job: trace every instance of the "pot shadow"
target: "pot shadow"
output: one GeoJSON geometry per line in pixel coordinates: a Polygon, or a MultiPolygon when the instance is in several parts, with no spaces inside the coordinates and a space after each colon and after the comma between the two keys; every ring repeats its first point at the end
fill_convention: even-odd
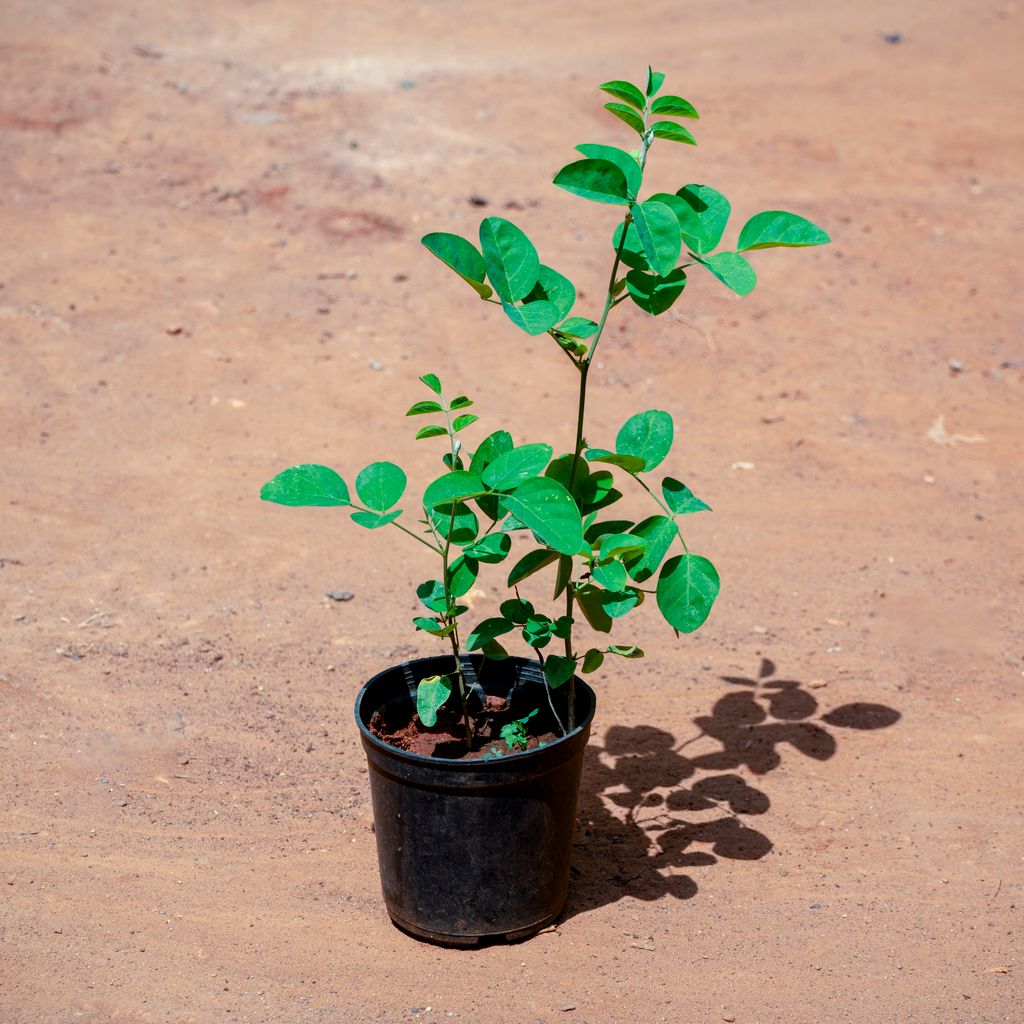
{"type": "Polygon", "coordinates": [[[819,715],[819,701],[798,681],[777,678],[775,663],[764,657],[755,678],[720,677],[730,687],[707,715],[693,719],[698,733],[681,742],[664,729],[649,725],[610,727],[601,746],[592,743],[586,751],[580,795],[580,827],[574,849],[570,894],[563,920],[629,896],[650,902],[667,896],[685,900],[697,895],[698,885],[687,871],[712,865],[722,858],[751,861],[763,858],[774,848],[770,838],[747,821],[769,813],[770,797],[749,782],[749,776],[762,777],[781,765],[783,745],[820,762],[830,759],[838,749],[834,729],[884,729],[900,720],[900,712],[880,704],[850,703],[819,715]]]}

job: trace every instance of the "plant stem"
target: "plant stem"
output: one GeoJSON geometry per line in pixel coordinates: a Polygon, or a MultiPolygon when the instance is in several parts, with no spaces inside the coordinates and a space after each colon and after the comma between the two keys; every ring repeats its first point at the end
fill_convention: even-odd
{"type": "Polygon", "coordinates": [[[546,673],[544,669],[545,662],[544,657],[539,648],[534,648],[540,662],[542,678],[550,710],[563,736],[568,733],[560,718],[556,710],[554,705],[550,686],[547,680],[546,673]]]}
{"type": "MultiPolygon", "coordinates": [[[[675,522],[675,514],[660,500],[657,497],[647,484],[639,477],[631,473],[633,478],[651,497],[661,509],[665,512],[666,516],[675,522]]],[[[676,536],[679,540],[685,552],[689,553],[688,547],[676,523],[676,536]]]]}

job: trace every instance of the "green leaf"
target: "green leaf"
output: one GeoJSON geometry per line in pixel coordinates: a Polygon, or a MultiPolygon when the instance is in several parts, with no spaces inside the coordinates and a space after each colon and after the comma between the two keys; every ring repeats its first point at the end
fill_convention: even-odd
{"type": "Polygon", "coordinates": [[[666,477],[662,484],[662,491],[666,504],[673,513],[680,514],[687,514],[705,510],[711,510],[710,506],[695,496],[691,490],[684,484],[670,477],[666,477]]]}
{"type": "Polygon", "coordinates": [[[622,590],[627,586],[628,580],[626,569],[621,562],[613,560],[605,564],[594,564],[591,571],[593,580],[608,591],[617,592],[622,590]]]}
{"type": "Polygon", "coordinates": [[[572,677],[575,671],[575,660],[566,656],[556,655],[548,655],[544,663],[544,672],[548,685],[553,689],[560,687],[572,677]]]}
{"type": "Polygon", "coordinates": [[[511,550],[511,537],[506,533],[500,532],[486,535],[475,543],[465,549],[465,554],[478,561],[488,563],[501,563],[511,550]]]}
{"type": "Polygon", "coordinates": [[[419,682],[417,689],[417,713],[422,724],[427,728],[432,728],[436,723],[438,711],[448,698],[453,690],[450,679],[446,676],[435,675],[426,678],[419,682]]]}
{"type": "Polygon", "coordinates": [[[513,598],[502,602],[500,606],[500,613],[514,623],[520,625],[525,625],[534,613],[534,606],[530,601],[517,598],[513,598]]]}
{"type": "Polygon", "coordinates": [[[612,627],[612,619],[605,610],[603,600],[604,591],[591,584],[576,588],[577,602],[589,624],[596,632],[609,633],[612,627]]]}
{"type": "Polygon", "coordinates": [[[489,617],[480,622],[467,637],[465,644],[467,651],[473,651],[480,648],[497,637],[506,634],[514,629],[514,623],[503,617],[489,617]]]}
{"type": "Polygon", "coordinates": [[[553,180],[555,185],[571,193],[596,202],[617,205],[628,205],[630,201],[627,180],[621,169],[614,163],[607,160],[585,159],[567,165],[558,172],[553,180]]]}
{"type": "Polygon", "coordinates": [[[601,540],[598,556],[602,561],[611,558],[622,558],[626,555],[640,555],[647,549],[647,541],[643,534],[635,533],[620,533],[604,535],[601,540]]]}
{"type": "Polygon", "coordinates": [[[637,659],[645,656],[644,650],[635,645],[612,645],[607,648],[607,652],[628,659],[637,659]]]}
{"type": "Polygon", "coordinates": [[[427,580],[417,586],[416,593],[421,602],[431,611],[440,614],[446,611],[448,604],[443,583],[438,580],[427,580]]]}
{"type": "Polygon", "coordinates": [[[583,657],[582,670],[583,673],[591,673],[600,668],[604,660],[604,654],[600,649],[594,648],[590,648],[583,657]]]}
{"type": "Polygon", "coordinates": [[[640,457],[611,452],[604,449],[587,449],[584,454],[588,461],[604,463],[614,465],[629,473],[635,473],[643,471],[645,465],[640,457]]]}
{"type": "Polygon", "coordinates": [[[598,144],[580,144],[575,147],[583,156],[594,159],[607,161],[618,167],[622,172],[627,184],[627,194],[630,199],[635,199],[641,186],[642,178],[642,171],[636,159],[628,152],[616,147],[598,144]]]}
{"type": "Polygon", "coordinates": [[[699,119],[699,114],[693,105],[681,97],[670,95],[666,95],[653,100],[650,109],[652,114],[657,114],[695,119],[699,119]]]}
{"type": "Polygon", "coordinates": [[[374,512],[354,511],[351,516],[353,522],[368,529],[376,529],[385,526],[394,521],[404,512],[400,508],[390,512],[379,514],[374,512]]]}
{"type": "MultiPolygon", "coordinates": [[[[656,201],[662,203],[670,208],[676,216],[682,238],[689,248],[696,251],[707,245],[710,240],[705,226],[697,212],[688,202],[678,195],[666,193],[656,193],[647,201],[656,201]]],[[[641,267],[638,269],[651,269],[648,267],[641,267]]]]}
{"type": "Polygon", "coordinates": [[[731,252],[720,252],[697,258],[717,279],[741,297],[749,294],[757,284],[756,272],[749,262],[740,254],[731,252]]]}
{"type": "Polygon", "coordinates": [[[583,545],[582,521],[578,507],[566,489],[553,480],[541,476],[523,481],[512,493],[502,497],[499,502],[513,515],[534,532],[542,543],[560,553],[573,555],[579,552],[583,545]]]}
{"type": "Polygon", "coordinates": [[[427,385],[433,392],[439,396],[442,394],[442,386],[438,377],[435,374],[429,373],[418,378],[427,385]]]}
{"type": "Polygon", "coordinates": [[[697,141],[690,131],[682,126],[670,121],[659,121],[653,125],[652,133],[654,137],[690,145],[697,146],[697,141]]]}
{"type": "Polygon", "coordinates": [[[376,462],[363,469],[356,478],[355,487],[361,502],[370,509],[380,512],[385,512],[395,504],[404,494],[407,482],[406,474],[401,468],[391,462],[376,462]]]}
{"type": "Polygon", "coordinates": [[[552,600],[558,600],[567,587],[571,579],[574,564],[573,557],[566,555],[559,555],[554,591],[552,600]]]}
{"type": "Polygon", "coordinates": [[[440,536],[447,539],[450,535],[452,544],[463,547],[474,542],[478,534],[479,528],[478,519],[470,507],[462,502],[433,507],[429,511],[430,519],[440,536]]]}
{"type": "Polygon", "coordinates": [[[513,449],[513,440],[510,434],[504,430],[498,430],[484,438],[476,450],[470,462],[470,471],[481,478],[485,469],[499,456],[513,449]]]}
{"type": "Polygon", "coordinates": [[[649,65],[647,71],[646,94],[648,98],[655,96],[663,83],[665,75],[662,73],[653,71],[649,65]]]}
{"type": "Polygon", "coordinates": [[[498,661],[507,659],[510,656],[503,646],[496,641],[490,641],[481,648],[483,655],[490,660],[498,661]]]}
{"type": "Polygon", "coordinates": [[[619,80],[614,80],[601,84],[599,88],[617,99],[621,100],[641,111],[645,108],[645,97],[639,88],[627,82],[619,80]]]}
{"type": "Polygon", "coordinates": [[[586,544],[599,545],[600,540],[606,535],[628,531],[634,524],[627,520],[592,522],[588,516],[588,524],[584,535],[586,544]]]}
{"type": "Polygon", "coordinates": [[[618,103],[606,103],[604,108],[609,111],[632,128],[639,134],[642,135],[644,130],[644,123],[642,117],[634,110],[628,106],[618,103]]]}
{"type": "Polygon", "coordinates": [[[478,420],[478,416],[471,414],[466,414],[456,417],[452,424],[453,433],[459,432],[478,420]]]}
{"type": "Polygon", "coordinates": [[[626,285],[633,302],[643,310],[655,316],[665,312],[681,295],[686,285],[687,278],[684,270],[678,267],[663,277],[645,273],[639,270],[631,270],[626,276],[626,285]]]}
{"type": "Polygon", "coordinates": [[[685,633],[693,632],[706,620],[719,590],[719,575],[710,561],[701,556],[686,554],[671,558],[663,567],[657,583],[657,603],[663,617],[674,628],[685,633]]]}
{"type": "Polygon", "coordinates": [[[446,627],[437,619],[422,617],[415,617],[412,621],[417,630],[424,631],[438,637],[443,637],[448,635],[455,629],[455,624],[450,624],[446,627]]]}
{"type": "Polygon", "coordinates": [[[483,481],[490,490],[501,491],[511,490],[524,481],[543,472],[552,456],[552,446],[542,443],[519,446],[498,456],[483,472],[483,481]]]}
{"type": "Polygon", "coordinates": [[[553,630],[553,622],[547,615],[530,615],[522,631],[524,641],[530,646],[536,649],[541,649],[549,644],[553,630]]]}
{"type": "Polygon", "coordinates": [[[478,563],[464,554],[458,557],[449,567],[449,583],[450,597],[461,597],[469,591],[477,579],[479,568],[478,563]]]}
{"type": "Polygon", "coordinates": [[[630,268],[650,271],[651,267],[643,251],[643,247],[635,222],[631,221],[627,226],[620,222],[616,227],[613,233],[613,247],[620,255],[621,261],[630,268]],[[624,231],[626,236],[624,244],[622,240],[624,231]]]}
{"type": "Polygon", "coordinates": [[[443,427],[435,425],[431,425],[420,429],[415,436],[416,440],[429,438],[447,435],[447,430],[443,427]]]}
{"type": "Polygon", "coordinates": [[[440,413],[444,411],[443,407],[439,402],[431,400],[425,400],[414,403],[405,414],[407,417],[417,415],[435,413],[440,413]]]}
{"type": "Polygon", "coordinates": [[[434,480],[427,488],[423,497],[423,503],[426,508],[449,504],[486,493],[486,488],[480,478],[470,471],[452,471],[434,480]]]}
{"type": "Polygon", "coordinates": [[[558,311],[558,319],[563,319],[571,310],[576,300],[576,289],[570,280],[551,268],[541,264],[537,283],[527,297],[527,303],[542,300],[546,301],[558,311]]]}
{"type": "Polygon", "coordinates": [[[259,494],[262,500],[288,506],[310,507],[347,506],[351,504],[350,494],[344,480],[332,469],[318,464],[303,464],[285,470],[263,485],[259,494]]]}
{"type": "Polygon", "coordinates": [[[470,407],[475,403],[467,397],[463,395],[455,398],[450,404],[449,408],[453,411],[470,407]]]}
{"type": "Polygon", "coordinates": [[[675,521],[665,516],[654,515],[633,526],[632,532],[646,541],[646,548],[642,555],[624,558],[629,575],[637,582],[641,583],[652,577],[661,563],[678,531],[675,521]]]}
{"type": "Polygon", "coordinates": [[[547,565],[552,563],[559,557],[557,553],[544,549],[537,549],[526,554],[518,561],[509,574],[507,581],[509,587],[514,586],[547,565]]]}
{"type": "Polygon", "coordinates": [[[484,260],[480,253],[469,241],[451,233],[436,232],[425,235],[421,240],[424,246],[474,288],[482,298],[487,299],[492,293],[492,289],[485,284],[486,270],[484,260]]]}
{"type": "Polygon", "coordinates": [[[625,588],[622,592],[605,591],[600,594],[600,599],[602,606],[609,617],[613,619],[621,617],[625,615],[642,602],[643,593],[632,588],[625,588]]]}
{"type": "Polygon", "coordinates": [[[775,247],[799,247],[814,246],[828,243],[831,239],[826,232],[810,221],[795,214],[783,211],[766,211],[753,216],[741,230],[737,247],[739,252],[775,247]]]}
{"type": "Polygon", "coordinates": [[[502,306],[509,319],[519,328],[529,334],[534,336],[546,333],[563,315],[551,302],[544,300],[539,300],[528,302],[521,306],[516,306],[502,299],[502,306]]]}
{"type": "Polygon", "coordinates": [[[636,204],[633,208],[633,221],[647,261],[659,276],[664,277],[672,271],[678,261],[681,251],[681,238],[678,220],[673,210],[666,205],[654,200],[636,204]]]}
{"type": "Polygon", "coordinates": [[[691,246],[694,252],[700,255],[710,252],[716,248],[720,241],[728,222],[731,211],[731,205],[726,197],[709,186],[704,185],[690,184],[677,191],[677,195],[690,205],[703,225],[707,240],[695,246],[691,246]]]}
{"type": "Polygon", "coordinates": [[[592,320],[578,317],[573,317],[564,321],[562,324],[558,325],[557,330],[561,333],[574,338],[585,339],[590,337],[597,333],[598,328],[598,324],[592,320]]]}
{"type": "Polygon", "coordinates": [[[616,438],[616,451],[620,454],[628,455],[641,459],[646,471],[653,469],[663,461],[671,447],[674,436],[674,427],[671,415],[667,412],[656,410],[651,410],[631,416],[619,431],[616,438]]]}
{"type": "Polygon", "coordinates": [[[480,236],[487,273],[496,291],[502,299],[509,303],[520,300],[531,290],[538,280],[539,260],[536,250],[525,234],[508,220],[494,216],[483,219],[480,226],[480,236]]]}

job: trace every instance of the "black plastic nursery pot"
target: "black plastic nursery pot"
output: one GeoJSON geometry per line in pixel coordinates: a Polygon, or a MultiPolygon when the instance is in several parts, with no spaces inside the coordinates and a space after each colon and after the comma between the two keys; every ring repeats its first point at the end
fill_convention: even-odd
{"type": "MultiPolygon", "coordinates": [[[[417,683],[425,677],[453,672],[455,662],[451,656],[419,659],[385,670],[368,681],[356,697],[355,715],[367,757],[382,889],[388,913],[395,925],[419,938],[446,945],[471,946],[485,940],[526,938],[558,919],[566,903],[581,770],[596,703],[593,690],[579,678],[575,679],[576,727],[571,733],[534,749],[486,759],[458,760],[410,753],[384,743],[368,727],[377,710],[394,719],[410,719],[415,709],[417,683]]],[[[487,662],[481,680],[486,695],[503,697],[524,712],[548,705],[541,670],[537,661],[513,658],[487,662]]],[[[473,655],[462,660],[467,679],[473,683],[484,659],[473,655]]],[[[554,692],[564,702],[567,685],[554,692]]]]}

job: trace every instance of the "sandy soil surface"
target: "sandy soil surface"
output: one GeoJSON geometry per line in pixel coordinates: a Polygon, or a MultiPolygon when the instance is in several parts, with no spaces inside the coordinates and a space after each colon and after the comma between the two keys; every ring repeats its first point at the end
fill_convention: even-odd
{"type": "MultiPolygon", "coordinates": [[[[624,1022],[1020,1022],[1022,1013],[1022,508],[1021,125],[1023,8],[1014,0],[859,3],[462,4],[57,2],[11,0],[2,7],[0,324],[3,517],[0,535],[0,1018],[6,1022],[624,1022]],[[259,484],[293,462],[326,461],[351,476],[370,460],[392,457],[424,480],[435,463],[401,416],[430,370],[473,395],[487,430],[509,427],[519,440],[572,439],[572,370],[552,344],[528,339],[446,273],[417,243],[424,230],[474,230],[479,216],[508,211],[594,302],[605,278],[614,212],[561,193],[548,183],[579,141],[627,142],[626,130],[600,109],[599,81],[640,75],[649,59],[702,111],[699,149],[663,146],[652,159],[653,188],[707,181],[731,196],[738,221],[763,208],[794,208],[830,229],[835,244],[820,250],[755,254],[761,284],[741,302],[710,279],[695,279],[679,312],[653,320],[622,306],[596,372],[591,434],[608,438],[634,410],[669,408],[682,430],[673,465],[716,510],[692,524],[690,542],[718,563],[725,586],[707,627],[678,643],[648,614],[631,634],[652,656],[605,673],[586,774],[571,902],[560,925],[525,944],[456,953],[417,943],[391,927],[380,900],[365,767],[350,709],[360,682],[383,665],[438,649],[411,629],[415,584],[432,571],[409,546],[393,550],[329,510],[290,511],[258,502],[259,484]]],[[[490,613],[497,593],[490,584],[473,593],[474,611],[490,613]]]]}

